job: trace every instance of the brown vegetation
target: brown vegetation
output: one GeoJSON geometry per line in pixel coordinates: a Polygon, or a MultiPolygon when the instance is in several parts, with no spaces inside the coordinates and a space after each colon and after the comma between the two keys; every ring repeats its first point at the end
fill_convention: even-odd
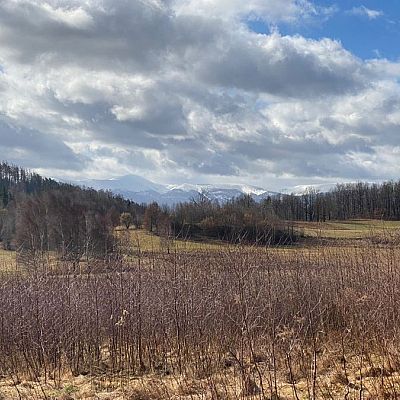
{"type": "Polygon", "coordinates": [[[400,390],[400,273],[398,268],[400,257],[398,226],[393,221],[376,230],[381,224],[349,219],[364,217],[400,218],[400,183],[339,186],[328,194],[308,193],[302,196],[276,196],[257,203],[248,195],[222,204],[211,202],[204,196],[171,209],[154,204],[143,207],[108,193],[74,187],[47,180],[18,168],[2,164],[0,168],[0,238],[2,242],[0,289],[0,399],[213,399],[396,399],[400,390]],[[299,237],[299,231],[304,231],[303,247],[290,248],[268,246],[294,243],[299,237]],[[187,247],[181,246],[187,238],[197,239],[187,247]],[[341,216],[347,221],[331,221],[341,216]],[[120,222],[126,227],[114,230],[120,222]],[[16,247],[17,253],[6,251],[16,247]]]}
{"type": "Polygon", "coordinates": [[[108,387],[115,398],[137,399],[180,398],[203,399],[240,399],[395,398],[400,389],[399,308],[400,289],[399,250],[392,246],[370,246],[357,248],[321,248],[306,252],[253,250],[243,247],[226,247],[217,252],[177,253],[157,252],[127,260],[122,257],[106,262],[90,261],[84,273],[76,274],[67,261],[59,262],[59,269],[42,270],[42,264],[31,270],[1,277],[0,286],[0,372],[8,386],[0,387],[11,398],[61,398],[91,398],[108,387]]]}

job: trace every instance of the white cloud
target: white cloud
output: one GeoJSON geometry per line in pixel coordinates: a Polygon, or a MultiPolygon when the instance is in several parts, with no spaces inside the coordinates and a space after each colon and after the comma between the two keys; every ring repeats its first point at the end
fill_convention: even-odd
{"type": "Polygon", "coordinates": [[[358,7],[353,7],[352,9],[348,11],[349,14],[363,17],[367,17],[368,19],[373,20],[383,16],[384,15],[383,11],[370,9],[363,5],[358,7]]]}
{"type": "Polygon", "coordinates": [[[393,152],[397,145],[400,122],[400,64],[384,60],[362,61],[344,49],[341,43],[330,39],[312,40],[300,36],[258,35],[248,30],[241,22],[241,18],[251,15],[276,21],[292,21],[319,11],[309,2],[268,0],[244,2],[208,0],[195,2],[180,0],[98,0],[74,1],[8,0],[0,3],[0,124],[1,150],[15,161],[55,175],[60,167],[66,176],[82,175],[91,176],[121,175],[131,172],[161,180],[215,181],[223,178],[227,182],[242,180],[268,186],[282,177],[287,180],[350,179],[394,176],[400,162],[393,152]]]}
{"type": "Polygon", "coordinates": [[[89,27],[93,24],[93,20],[87,11],[77,4],[67,1],[59,1],[21,0],[9,0],[4,2],[3,8],[11,13],[19,13],[27,15],[29,14],[31,23],[39,27],[42,22],[52,21],[55,23],[78,29],[84,29],[89,27]]]}
{"type": "Polygon", "coordinates": [[[318,14],[318,8],[311,2],[307,0],[250,0],[246,1],[240,0],[176,0],[174,4],[174,8],[178,14],[191,15],[199,15],[216,18],[229,19],[233,17],[237,17],[260,18],[271,23],[296,21],[302,18],[308,18],[318,14]]]}

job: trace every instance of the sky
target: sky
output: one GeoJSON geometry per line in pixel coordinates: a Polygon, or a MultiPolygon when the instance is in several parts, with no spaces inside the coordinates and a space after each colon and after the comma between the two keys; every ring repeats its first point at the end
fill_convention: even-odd
{"type": "Polygon", "coordinates": [[[325,0],[0,0],[0,158],[37,171],[45,175],[65,179],[102,179],[135,174],[160,183],[247,183],[273,190],[296,185],[352,181],[376,181],[400,178],[400,6],[399,0],[372,1],[325,0]]]}

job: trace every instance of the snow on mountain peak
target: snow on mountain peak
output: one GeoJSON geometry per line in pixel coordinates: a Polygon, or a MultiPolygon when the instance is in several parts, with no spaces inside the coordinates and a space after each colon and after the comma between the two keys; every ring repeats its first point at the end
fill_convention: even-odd
{"type": "Polygon", "coordinates": [[[251,195],[255,200],[259,201],[268,196],[278,194],[275,192],[271,192],[259,187],[245,184],[230,185],[230,184],[215,185],[211,184],[194,184],[190,183],[162,185],[148,180],[139,176],[131,175],[105,180],[92,180],[76,182],[79,184],[99,189],[110,190],[127,198],[139,203],[149,203],[154,201],[163,204],[172,205],[181,202],[189,201],[195,197],[197,193],[202,193],[211,200],[216,200],[223,203],[233,198],[238,197],[243,194],[251,195]]]}

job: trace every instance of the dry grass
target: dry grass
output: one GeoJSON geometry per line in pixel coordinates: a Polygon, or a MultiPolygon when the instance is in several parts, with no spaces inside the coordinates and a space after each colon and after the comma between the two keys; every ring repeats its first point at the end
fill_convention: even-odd
{"type": "MultiPolygon", "coordinates": [[[[280,246],[272,247],[275,251],[279,251],[283,249],[290,251],[297,251],[300,249],[315,247],[316,242],[308,243],[306,238],[317,238],[329,240],[335,240],[340,239],[343,245],[347,245],[346,240],[363,239],[381,237],[390,237],[400,233],[400,221],[364,220],[350,220],[348,221],[334,221],[322,223],[306,222],[299,222],[295,223],[295,227],[304,235],[306,240],[294,246],[280,246]]],[[[141,229],[137,230],[130,229],[130,234],[133,247],[145,252],[155,252],[164,251],[168,245],[171,251],[185,252],[212,251],[220,251],[229,246],[226,242],[218,241],[206,241],[200,242],[189,240],[171,240],[168,244],[160,237],[141,229]]],[[[262,247],[253,247],[257,251],[262,250],[262,247]]],[[[117,231],[121,234],[125,231],[121,228],[117,231]]],[[[328,245],[339,245],[329,241],[328,245]]]]}
{"type": "MultiPolygon", "coordinates": [[[[237,400],[252,399],[267,400],[288,399],[312,400],[310,379],[299,372],[295,380],[280,373],[275,383],[270,384],[271,372],[266,362],[259,362],[249,374],[244,384],[241,372],[232,367],[221,370],[206,377],[194,379],[184,375],[172,375],[166,376],[150,373],[140,376],[108,375],[64,376],[61,380],[43,379],[33,381],[20,380],[16,377],[0,380],[0,399],[7,399],[11,400],[24,399],[79,400],[87,399],[122,400],[154,400],[183,399],[199,400],[210,399],[237,400]],[[260,376],[264,383],[262,388],[260,384],[260,376]]],[[[320,370],[317,380],[316,399],[396,399],[400,388],[400,375],[398,371],[386,370],[379,363],[379,357],[375,360],[377,367],[369,367],[369,361],[356,356],[347,360],[346,371],[343,367],[340,351],[326,348],[324,355],[320,357],[320,370]]],[[[298,373],[298,366],[293,366],[294,373],[298,373]]]]}
{"type": "MultiPolygon", "coordinates": [[[[180,240],[166,240],[161,237],[151,233],[143,229],[130,229],[129,231],[131,243],[134,251],[139,249],[143,252],[158,252],[163,251],[168,247],[170,248],[170,252],[178,251],[179,252],[218,251],[227,246],[227,244],[221,241],[212,240],[206,241],[180,240]]],[[[118,228],[117,232],[120,237],[124,235],[126,231],[124,228],[118,228]]]]}
{"type": "Polygon", "coordinates": [[[303,232],[306,237],[332,239],[362,239],[373,235],[389,233],[400,230],[400,221],[364,220],[350,220],[348,221],[333,221],[317,223],[318,222],[300,222],[296,223],[296,227],[303,232]]]}
{"type": "Polygon", "coordinates": [[[0,284],[0,373],[4,377],[0,389],[7,398],[45,398],[43,393],[54,399],[181,399],[298,399],[389,398],[400,391],[399,303],[400,293],[400,252],[392,246],[382,247],[369,246],[350,248],[319,248],[313,251],[285,252],[265,251],[257,253],[246,248],[226,247],[218,252],[148,253],[132,262],[129,269],[122,269],[119,260],[109,272],[78,275],[37,273],[4,278],[0,284]]]}
{"type": "MultiPolygon", "coordinates": [[[[68,265],[59,273],[51,268],[18,274],[5,274],[0,281],[0,399],[103,399],[115,400],[220,399],[297,399],[397,399],[400,389],[400,249],[395,243],[377,244],[361,240],[356,245],[283,249],[253,248],[215,244],[211,245],[174,242],[169,251],[160,238],[141,231],[129,231],[127,239],[134,256],[103,262],[104,269],[95,269],[97,261],[89,262],[87,274],[71,273],[68,265]],[[132,247],[132,241],[141,247],[132,247]]],[[[367,230],[378,222],[352,222],[347,226],[367,230]]]]}
{"type": "Polygon", "coordinates": [[[16,270],[16,253],[12,251],[0,250],[0,273],[7,273],[12,272],[16,270]]]}

